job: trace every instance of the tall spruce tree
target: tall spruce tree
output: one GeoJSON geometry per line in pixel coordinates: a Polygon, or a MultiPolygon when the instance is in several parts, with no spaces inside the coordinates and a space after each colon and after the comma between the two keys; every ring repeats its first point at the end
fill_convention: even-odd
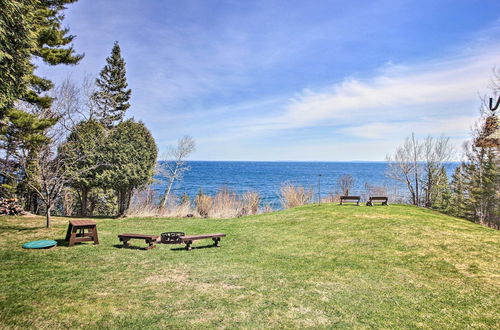
{"type": "Polygon", "coordinates": [[[131,91],[128,87],[126,76],[125,62],[121,55],[119,43],[115,41],[111,54],[106,60],[107,63],[101,71],[99,76],[96,80],[97,92],[93,95],[97,106],[96,116],[98,120],[107,127],[110,128],[123,120],[126,111],[130,106],[129,100],[131,95],[131,91]]]}

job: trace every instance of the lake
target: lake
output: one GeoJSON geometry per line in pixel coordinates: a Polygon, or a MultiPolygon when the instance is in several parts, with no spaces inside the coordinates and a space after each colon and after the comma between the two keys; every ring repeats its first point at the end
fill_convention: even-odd
{"type": "MultiPolygon", "coordinates": [[[[354,179],[354,185],[349,194],[363,195],[366,193],[365,184],[373,186],[387,187],[390,195],[403,197],[405,193],[404,188],[385,176],[388,164],[384,162],[263,162],[241,161],[191,161],[187,163],[191,169],[185,173],[183,180],[175,184],[174,193],[179,196],[186,192],[193,199],[201,189],[205,194],[214,195],[221,187],[225,186],[239,194],[249,191],[257,191],[261,196],[263,204],[269,203],[275,208],[279,208],[279,199],[278,195],[281,185],[286,182],[314,189],[315,194],[314,199],[318,199],[318,179],[321,174],[321,194],[323,198],[329,193],[334,193],[339,190],[337,181],[342,175],[350,174],[354,179]]],[[[159,193],[163,191],[166,184],[165,178],[157,176],[153,189],[159,193]]],[[[450,163],[446,165],[449,176],[458,163],[450,163]]]]}

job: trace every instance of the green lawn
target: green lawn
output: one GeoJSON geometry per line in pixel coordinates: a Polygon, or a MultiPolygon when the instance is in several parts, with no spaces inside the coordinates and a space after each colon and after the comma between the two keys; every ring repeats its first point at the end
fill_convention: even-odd
{"type": "MultiPolygon", "coordinates": [[[[22,242],[40,239],[63,239],[68,219],[56,218],[52,229],[44,229],[44,218],[0,217],[0,328],[36,327],[41,328],[198,328],[203,327],[286,328],[318,327],[393,328],[500,328],[500,232],[424,209],[394,205],[387,207],[310,205],[294,209],[262,215],[230,219],[96,219],[101,243],[97,245],[82,244],[71,248],[60,246],[55,249],[38,251],[21,249],[22,242]],[[117,248],[117,234],[124,232],[158,234],[165,231],[183,231],[189,234],[223,232],[227,234],[220,248],[201,248],[190,251],[178,250],[176,245],[160,245],[151,251],[117,248]]],[[[195,243],[196,248],[212,242],[206,240],[195,243]]],[[[136,245],[145,245],[138,241],[130,241],[136,245]]]]}

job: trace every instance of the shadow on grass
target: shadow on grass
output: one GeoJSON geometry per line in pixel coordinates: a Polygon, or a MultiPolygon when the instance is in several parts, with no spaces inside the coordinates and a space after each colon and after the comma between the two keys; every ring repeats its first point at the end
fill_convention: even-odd
{"type": "Polygon", "coordinates": [[[64,240],[66,239],[56,239],[55,241],[57,242],[57,246],[60,247],[68,247],[68,242],[64,240]]]}
{"type": "Polygon", "coordinates": [[[125,246],[122,244],[116,244],[112,246],[120,249],[140,250],[142,250],[147,251],[146,247],[135,246],[133,245],[125,246]]]}
{"type": "Polygon", "coordinates": [[[4,230],[19,231],[29,231],[38,230],[46,228],[45,226],[33,227],[12,226],[0,226],[0,229],[4,230]]]}
{"type": "MultiPolygon", "coordinates": [[[[215,248],[219,248],[213,245],[206,245],[204,246],[191,246],[192,250],[200,249],[215,248]]],[[[173,248],[170,250],[175,251],[179,251],[183,250],[186,251],[185,247],[181,247],[177,248],[173,248]]]]}
{"type": "MultiPolygon", "coordinates": [[[[57,246],[62,247],[69,247],[69,242],[67,242],[64,238],[62,239],[56,239],[55,241],[57,242],[57,246]]],[[[93,245],[95,244],[91,241],[89,242],[78,242],[73,246],[79,246],[84,245],[82,246],[89,245],[93,245]]]]}

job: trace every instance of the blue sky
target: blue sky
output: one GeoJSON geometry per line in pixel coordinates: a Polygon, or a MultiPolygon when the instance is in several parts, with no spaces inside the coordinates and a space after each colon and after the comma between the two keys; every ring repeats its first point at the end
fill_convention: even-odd
{"type": "Polygon", "coordinates": [[[406,1],[402,0],[382,1],[209,1],[147,1],[81,0],[67,8],[65,23],[77,37],[73,46],[86,57],[76,66],[40,67],[38,72],[58,82],[69,76],[78,83],[85,74],[97,74],[104,64],[115,40],[119,41],[127,66],[127,78],[132,91],[131,107],[126,115],[143,121],[151,130],[162,152],[184,135],[191,135],[197,142],[197,149],[190,159],[203,160],[301,160],[305,161],[382,160],[412,131],[423,137],[429,134],[450,136],[457,147],[469,136],[470,127],[478,115],[479,95],[486,92],[492,67],[500,65],[500,1],[406,1]]]}

